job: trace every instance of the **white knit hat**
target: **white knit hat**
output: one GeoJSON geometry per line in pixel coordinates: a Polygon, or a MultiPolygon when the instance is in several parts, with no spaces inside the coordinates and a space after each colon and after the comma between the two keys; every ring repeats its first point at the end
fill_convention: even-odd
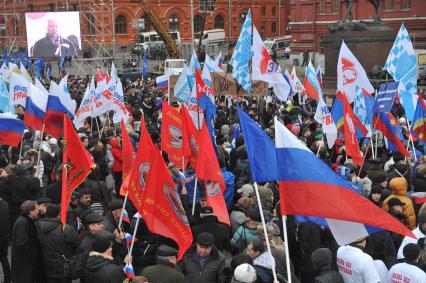
{"type": "Polygon", "coordinates": [[[255,281],[257,279],[256,274],[256,272],[253,266],[252,266],[249,264],[245,263],[238,266],[237,267],[234,272],[234,279],[238,281],[239,282],[247,283],[251,283],[255,281]]]}

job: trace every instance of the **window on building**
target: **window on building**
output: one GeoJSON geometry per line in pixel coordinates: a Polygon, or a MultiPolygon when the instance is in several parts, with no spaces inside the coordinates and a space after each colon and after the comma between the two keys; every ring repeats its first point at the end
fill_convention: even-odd
{"type": "Polygon", "coordinates": [[[224,17],[221,15],[217,15],[215,18],[215,28],[218,29],[224,29],[224,17]]]}
{"type": "Polygon", "coordinates": [[[176,16],[173,16],[169,17],[169,31],[179,31],[179,18],[176,16]]]}
{"type": "Polygon", "coordinates": [[[88,30],[87,30],[89,35],[95,35],[96,30],[95,27],[95,16],[94,18],[93,14],[88,14],[87,19],[87,26],[88,30]]]}
{"type": "Polygon", "coordinates": [[[239,19],[240,31],[242,27],[246,18],[247,13],[245,12],[244,12],[239,15],[239,19]]]}
{"type": "Polygon", "coordinates": [[[326,12],[326,0],[320,0],[320,14],[325,14],[326,12]]]}
{"type": "Polygon", "coordinates": [[[274,34],[277,32],[276,29],[276,23],[275,22],[271,24],[271,33],[274,34]]]}
{"type": "Polygon", "coordinates": [[[198,15],[194,17],[194,31],[197,32],[201,32],[202,27],[204,23],[203,17],[200,15],[198,15]]]}
{"type": "Polygon", "coordinates": [[[266,8],[267,7],[263,6],[261,8],[261,14],[262,16],[266,16],[266,8]]]}
{"type": "Polygon", "coordinates": [[[264,22],[262,22],[260,28],[260,34],[263,39],[265,34],[266,28],[266,26],[264,22]]]}
{"type": "Polygon", "coordinates": [[[335,14],[339,13],[340,7],[340,0],[333,0],[333,13],[335,14]]]}
{"type": "Polygon", "coordinates": [[[276,14],[276,7],[272,7],[272,16],[275,16],[276,14]]]}
{"type": "Polygon", "coordinates": [[[385,5],[385,9],[388,10],[393,10],[394,2],[393,0],[386,0],[385,5]]]}
{"type": "Polygon", "coordinates": [[[49,8],[52,13],[55,9],[55,3],[48,3],[49,8]]]}
{"type": "Polygon", "coordinates": [[[118,34],[127,34],[127,19],[124,15],[120,15],[116,17],[115,22],[115,33],[118,34]]]}
{"type": "Polygon", "coordinates": [[[0,36],[6,36],[6,24],[4,16],[0,16],[0,36]]]}
{"type": "Polygon", "coordinates": [[[401,5],[401,9],[406,10],[412,9],[411,8],[411,0],[402,0],[401,5]]]}

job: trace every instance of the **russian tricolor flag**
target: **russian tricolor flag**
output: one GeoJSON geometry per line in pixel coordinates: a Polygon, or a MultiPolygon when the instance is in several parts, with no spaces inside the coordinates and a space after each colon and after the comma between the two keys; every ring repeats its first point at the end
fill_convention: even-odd
{"type": "Polygon", "coordinates": [[[156,82],[157,88],[164,91],[168,91],[169,81],[169,74],[165,74],[165,75],[160,76],[156,78],[156,82]]]}
{"type": "Polygon", "coordinates": [[[294,136],[281,122],[275,119],[275,145],[260,127],[245,113],[239,109],[239,116],[249,160],[253,181],[258,182],[264,182],[278,180],[282,215],[295,215],[325,218],[336,240],[342,245],[350,243],[373,232],[370,226],[377,228],[388,230],[403,235],[413,236],[410,230],[389,214],[358,193],[349,182],[338,175],[294,136]]]}
{"type": "Polygon", "coordinates": [[[126,210],[124,209],[122,209],[122,221],[127,223],[129,224],[131,223],[130,220],[129,216],[126,210]]]}
{"type": "Polygon", "coordinates": [[[64,89],[52,81],[51,83],[49,95],[46,109],[45,120],[45,132],[51,135],[56,138],[60,136],[63,130],[63,114],[66,113],[71,120],[73,120],[76,107],[76,102],[70,98],[70,94],[65,92],[64,89]]]}
{"type": "MultiPolygon", "coordinates": [[[[125,237],[127,244],[127,245],[131,245],[131,244],[133,240],[133,235],[129,233],[125,233],[125,237]]],[[[137,241],[137,239],[136,237],[134,241],[137,241]]]]}
{"type": "Polygon", "coordinates": [[[36,84],[39,83],[40,87],[30,84],[30,88],[29,90],[30,94],[28,98],[27,96],[26,102],[24,120],[25,125],[30,128],[34,130],[42,130],[45,117],[45,115],[48,99],[48,94],[36,77],[36,84]]]}
{"type": "Polygon", "coordinates": [[[18,146],[20,142],[25,129],[24,122],[16,117],[18,116],[11,113],[0,113],[0,144],[3,145],[18,146]]]}
{"type": "Polygon", "coordinates": [[[123,270],[125,274],[128,278],[135,278],[135,272],[131,263],[126,263],[126,264],[123,270]]]}

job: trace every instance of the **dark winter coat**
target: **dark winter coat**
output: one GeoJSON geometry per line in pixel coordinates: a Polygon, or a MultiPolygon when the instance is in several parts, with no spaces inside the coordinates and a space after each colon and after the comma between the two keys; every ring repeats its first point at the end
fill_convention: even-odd
{"type": "Polygon", "coordinates": [[[85,283],[122,283],[125,278],[123,270],[123,266],[120,266],[113,263],[113,258],[104,255],[93,251],[89,253],[89,257],[87,260],[85,274],[85,283]]]}
{"type": "Polygon", "coordinates": [[[181,273],[179,271],[175,270],[173,265],[170,263],[162,262],[152,266],[147,267],[142,271],[141,275],[146,277],[147,278],[149,282],[174,283],[185,283],[185,276],[181,273]]]}
{"type": "Polygon", "coordinates": [[[216,216],[206,216],[201,219],[201,224],[196,225],[192,229],[193,235],[193,239],[196,239],[199,234],[203,232],[207,232],[211,234],[215,237],[215,246],[218,250],[222,251],[225,249],[230,251],[229,245],[230,241],[231,233],[230,227],[222,223],[219,223],[216,216]]]}
{"type": "Polygon", "coordinates": [[[322,233],[320,225],[316,224],[312,222],[301,222],[297,233],[299,241],[301,251],[301,255],[299,260],[299,264],[300,272],[315,272],[311,261],[311,256],[312,252],[322,247],[321,236],[322,233]]]}
{"type": "Polygon", "coordinates": [[[11,175],[9,180],[10,191],[12,192],[12,202],[15,207],[19,207],[25,200],[35,200],[39,197],[40,187],[40,182],[38,178],[33,177],[25,175],[11,175]]]}
{"type": "Polygon", "coordinates": [[[379,232],[371,234],[367,239],[365,251],[368,254],[375,260],[382,260],[387,267],[389,269],[397,263],[397,250],[395,246],[394,242],[389,232],[385,230],[379,232]]]}
{"type": "Polygon", "coordinates": [[[73,226],[66,225],[64,230],[60,219],[56,217],[54,218],[46,218],[39,220],[36,224],[42,255],[44,268],[46,277],[51,278],[65,278],[64,273],[64,265],[65,261],[64,256],[69,259],[74,255],[79,245],[79,236],[73,226]]]}
{"type": "Polygon", "coordinates": [[[12,233],[12,251],[11,260],[12,282],[17,283],[29,283],[34,281],[38,276],[40,260],[38,248],[36,227],[32,219],[25,215],[20,215],[17,219],[14,225],[12,233]]]}
{"type": "Polygon", "coordinates": [[[91,198],[92,202],[98,202],[102,204],[104,210],[105,212],[108,208],[108,204],[112,201],[111,193],[108,189],[105,182],[103,181],[98,181],[98,182],[90,177],[86,179],[84,183],[84,187],[86,187],[90,190],[91,194],[91,198]]]}
{"type": "Polygon", "coordinates": [[[9,217],[9,206],[7,202],[1,198],[0,199],[0,243],[4,241],[5,240],[9,241],[8,240],[10,236],[9,217]]]}
{"type": "Polygon", "coordinates": [[[314,283],[344,283],[343,279],[339,273],[331,268],[331,263],[333,259],[331,252],[325,249],[321,249],[312,254],[311,259],[314,267],[318,274],[315,278],[314,283]]]}
{"type": "Polygon", "coordinates": [[[63,181],[59,180],[57,181],[56,181],[47,186],[46,191],[46,197],[50,199],[52,204],[56,204],[57,205],[61,203],[62,183],[62,182],[63,181]]]}
{"type": "Polygon", "coordinates": [[[225,279],[223,270],[225,266],[225,257],[217,248],[213,248],[210,255],[206,260],[202,269],[199,257],[196,251],[196,244],[193,244],[187,251],[184,255],[183,259],[176,267],[176,269],[184,274],[186,279],[188,283],[221,283],[225,282],[225,279]]]}

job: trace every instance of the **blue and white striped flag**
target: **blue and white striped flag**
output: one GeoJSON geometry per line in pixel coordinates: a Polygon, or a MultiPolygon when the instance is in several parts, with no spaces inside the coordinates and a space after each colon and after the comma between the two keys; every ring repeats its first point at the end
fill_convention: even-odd
{"type": "Polygon", "coordinates": [[[232,66],[232,75],[235,79],[242,87],[247,93],[251,93],[252,83],[250,75],[249,61],[252,55],[251,49],[252,33],[252,15],[250,10],[249,10],[242,28],[230,62],[232,66]]]}
{"type": "Polygon", "coordinates": [[[354,113],[365,126],[367,128],[368,132],[367,137],[371,136],[371,125],[368,118],[367,107],[365,99],[361,89],[359,86],[356,86],[356,94],[354,106],[354,113]]]}
{"type": "Polygon", "coordinates": [[[188,78],[188,72],[187,74],[188,67],[185,66],[180,75],[174,87],[174,97],[178,100],[188,105],[188,101],[191,94],[191,91],[188,78]]]}
{"type": "Polygon", "coordinates": [[[388,72],[399,84],[398,93],[401,99],[408,120],[412,121],[414,116],[414,112],[416,104],[417,85],[416,76],[416,57],[410,37],[403,23],[402,24],[386,62],[384,67],[388,72]]]}
{"type": "Polygon", "coordinates": [[[205,64],[207,67],[209,72],[223,72],[223,71],[218,65],[210,56],[206,54],[205,59],[205,64]]]}

